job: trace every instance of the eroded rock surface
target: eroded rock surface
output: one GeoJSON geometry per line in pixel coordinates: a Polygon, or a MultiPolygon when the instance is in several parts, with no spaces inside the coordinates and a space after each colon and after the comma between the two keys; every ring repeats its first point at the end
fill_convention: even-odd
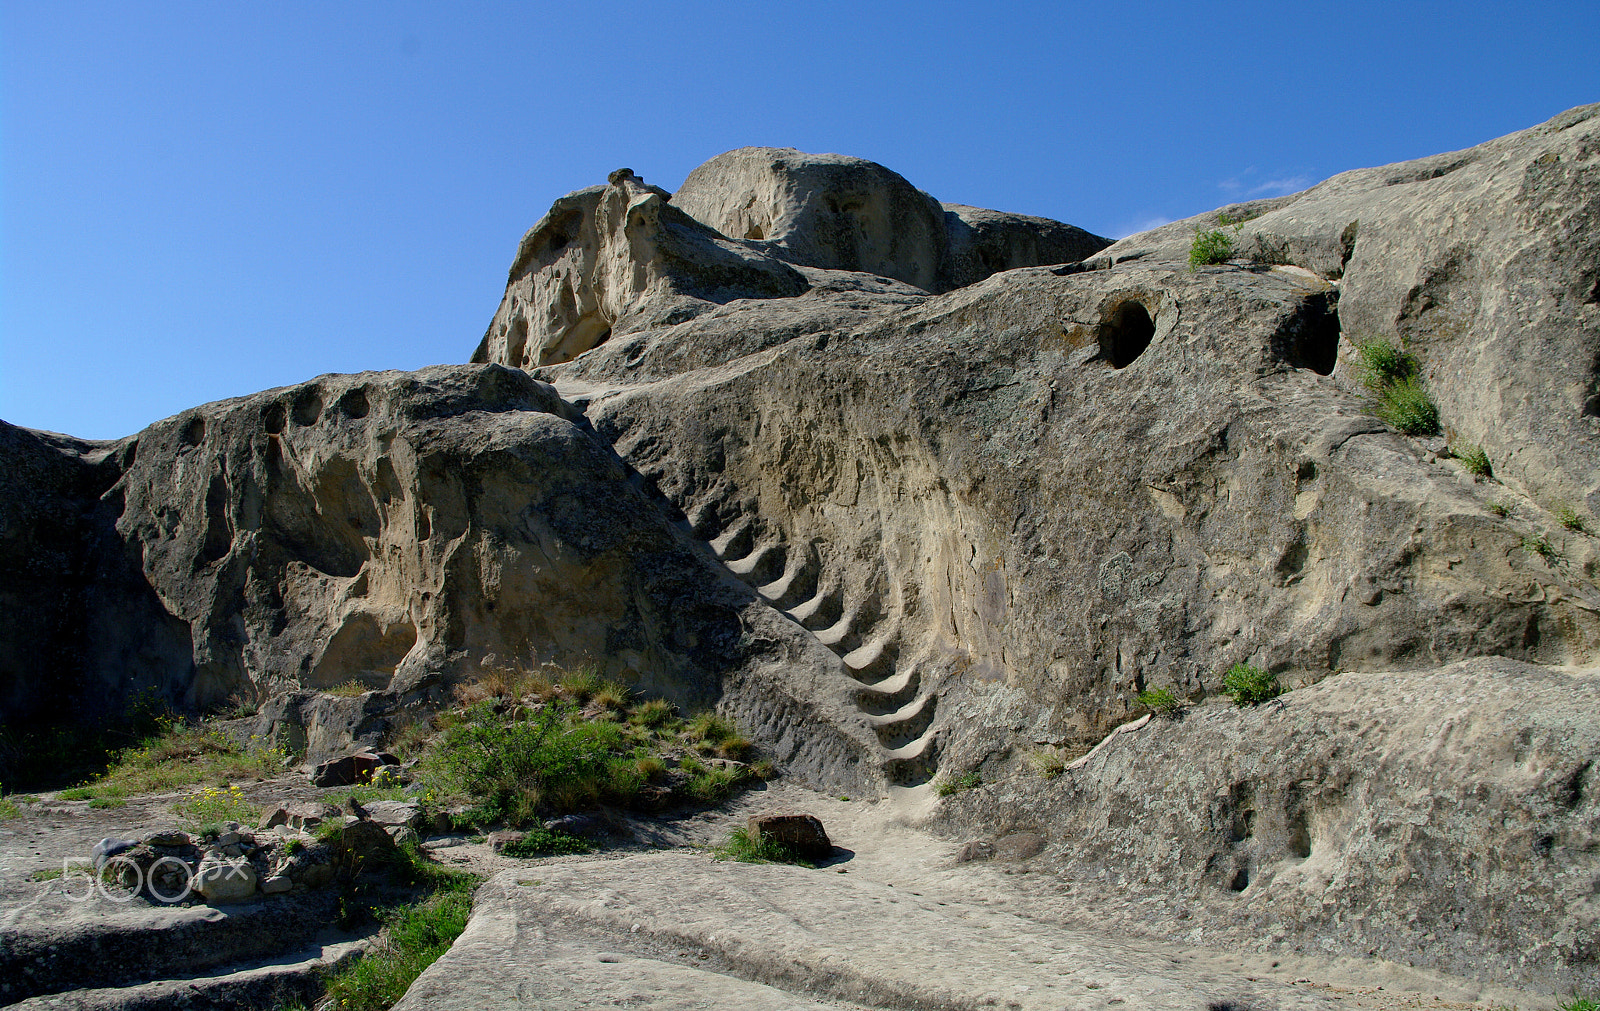
{"type": "Polygon", "coordinates": [[[1600,508],[1599,106],[1470,150],[1336,177],[1306,193],[1205,215],[1111,245],[1057,223],[937,203],[892,172],[861,160],[752,148],[713,159],[671,197],[627,171],[560,200],[519,246],[505,297],[470,365],[320,379],[187,412],[115,444],[0,428],[7,528],[0,555],[20,617],[0,648],[0,693],[9,714],[43,712],[28,637],[86,644],[43,672],[111,697],[144,683],[196,706],[276,695],[260,713],[272,737],[331,754],[343,743],[375,744],[481,664],[594,658],[608,675],[689,706],[717,704],[797,777],[874,797],[968,777],[994,784],[948,801],[944,825],[1002,868],[1053,858],[1066,873],[1134,876],[1152,905],[1203,893],[1239,903],[1205,922],[1365,954],[1409,930],[1419,965],[1483,964],[1538,985],[1593,985],[1591,729],[1565,668],[1593,668],[1600,646],[1594,512],[1600,508]],[[1418,356],[1445,435],[1413,439],[1379,422],[1351,359],[1358,340],[1401,342],[1418,356]],[[1178,725],[1140,719],[1137,693],[1155,687],[1201,705],[1234,663],[1258,665],[1297,690],[1250,715],[1204,707],[1178,725]],[[1196,271],[1186,261],[1196,226],[1225,228],[1240,255],[1196,271]],[[1049,784],[1021,779],[1035,748],[1086,759],[1049,784]],[[1471,475],[1446,446],[1484,446],[1498,481],[1471,475]],[[1121,749],[1157,737],[1167,749],[1144,765],[1121,749]],[[353,682],[367,693],[332,701],[306,693],[353,682]],[[1185,789],[1133,791],[1165,771],[1185,789]]]}

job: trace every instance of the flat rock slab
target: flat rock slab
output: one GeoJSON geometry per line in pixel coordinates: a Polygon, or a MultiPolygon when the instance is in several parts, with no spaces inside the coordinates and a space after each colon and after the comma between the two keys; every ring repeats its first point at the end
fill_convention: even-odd
{"type": "Polygon", "coordinates": [[[1227,973],[1218,959],[1114,942],[1007,912],[824,869],[717,862],[702,854],[678,851],[612,859],[569,860],[498,873],[480,889],[470,927],[452,949],[421,976],[396,1009],[481,1009],[517,1006],[599,1006],[791,1008],[834,1000],[835,1006],[1063,1008],[1175,1009],[1225,1006],[1291,1009],[1365,1006],[1315,989],[1227,973]]]}

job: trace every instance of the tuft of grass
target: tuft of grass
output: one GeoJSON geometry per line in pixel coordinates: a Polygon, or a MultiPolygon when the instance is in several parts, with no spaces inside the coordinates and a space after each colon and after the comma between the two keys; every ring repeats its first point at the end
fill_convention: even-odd
{"type": "Polygon", "coordinates": [[[1504,518],[1510,515],[1511,507],[1507,502],[1501,501],[1497,501],[1492,503],[1487,507],[1490,512],[1497,517],[1504,518]]]}
{"type": "Polygon", "coordinates": [[[1459,450],[1451,449],[1452,453],[1460,462],[1464,470],[1475,477],[1492,478],[1492,469],[1490,461],[1481,445],[1476,445],[1459,450]]]}
{"type": "Polygon", "coordinates": [[[1372,392],[1374,413],[1398,431],[1411,436],[1429,436],[1439,433],[1439,422],[1437,407],[1428,394],[1421,378],[1419,362],[1413,354],[1381,338],[1355,341],[1363,384],[1372,392]]]}
{"type": "Polygon", "coordinates": [[[383,929],[376,947],[354,964],[337,972],[327,981],[326,996],[330,1005],[343,1011],[381,1011],[394,1005],[422,972],[448,950],[453,941],[463,933],[472,909],[472,877],[469,882],[449,882],[419,902],[382,913],[383,929]]]}
{"type": "Polygon", "coordinates": [[[1386,386],[1377,394],[1375,408],[1377,416],[1403,434],[1414,436],[1432,436],[1439,432],[1438,410],[1419,378],[1413,377],[1386,386]]]}
{"type": "Polygon", "coordinates": [[[1419,370],[1418,360],[1410,352],[1381,338],[1372,338],[1355,342],[1364,384],[1375,392],[1386,386],[1414,378],[1419,370]]]}
{"type": "Polygon", "coordinates": [[[1258,705],[1283,694],[1284,689],[1275,675],[1257,667],[1239,663],[1234,665],[1223,678],[1223,691],[1232,698],[1238,707],[1258,705]]]}
{"type": "Polygon", "coordinates": [[[1137,693],[1136,699],[1138,704],[1158,716],[1169,719],[1177,715],[1181,708],[1181,703],[1171,692],[1163,688],[1157,688],[1137,693]]]}
{"type": "Polygon", "coordinates": [[[20,817],[22,812],[15,801],[10,796],[0,796],[0,820],[15,818],[20,817]]]}
{"type": "Polygon", "coordinates": [[[630,698],[631,692],[627,686],[608,681],[603,683],[592,699],[593,704],[609,711],[625,711],[630,698]]]}
{"type": "Polygon", "coordinates": [[[682,733],[685,738],[692,742],[703,742],[716,746],[738,735],[738,730],[732,721],[715,713],[707,711],[695,715],[688,723],[682,733]]]}
{"type": "Polygon", "coordinates": [[[713,851],[715,859],[752,863],[788,863],[814,869],[814,864],[795,855],[786,847],[770,839],[756,840],[751,837],[746,827],[735,828],[728,841],[713,851]]]}
{"type": "Polygon", "coordinates": [[[659,728],[669,724],[675,719],[675,708],[671,703],[660,699],[652,699],[637,705],[630,714],[629,721],[645,728],[659,728]]]}
{"type": "Polygon", "coordinates": [[[1234,240],[1232,235],[1221,229],[1203,231],[1197,227],[1188,257],[1191,269],[1196,269],[1202,266],[1224,263],[1234,254],[1234,240]]]}
{"type": "Polygon", "coordinates": [[[588,702],[607,687],[607,682],[602,678],[598,667],[592,664],[583,664],[569,671],[562,671],[557,679],[562,695],[583,704],[588,702]]]}
{"type": "Polygon", "coordinates": [[[936,789],[937,794],[941,797],[951,796],[958,792],[975,788],[983,784],[981,776],[977,771],[970,771],[951,778],[941,778],[938,782],[936,789]]]}
{"type": "Polygon", "coordinates": [[[1564,529],[1581,533],[1588,533],[1585,519],[1570,506],[1562,505],[1556,510],[1556,516],[1558,521],[1564,529]]]}
{"type": "Polygon", "coordinates": [[[343,698],[349,698],[358,697],[366,693],[367,689],[357,681],[353,679],[324,690],[326,694],[343,698]]]}
{"type": "Polygon", "coordinates": [[[33,882],[40,882],[61,879],[64,875],[64,869],[60,868],[46,869],[36,870],[30,873],[29,880],[33,882]]]}
{"type": "Polygon", "coordinates": [[[1053,748],[1045,748],[1030,752],[1027,757],[1027,761],[1036,773],[1043,778],[1052,779],[1060,775],[1065,771],[1066,761],[1059,751],[1053,748]]]}
{"type": "Polygon", "coordinates": [[[1537,536],[1526,536],[1522,538],[1521,546],[1524,551],[1540,556],[1548,564],[1554,564],[1560,560],[1561,554],[1547,535],[1542,534],[1537,536]]]}
{"type": "Polygon", "coordinates": [[[117,797],[96,797],[89,801],[88,806],[92,809],[116,809],[126,806],[126,802],[123,798],[117,797]]]}
{"type": "Polygon", "coordinates": [[[526,831],[522,840],[505,846],[504,853],[513,857],[528,858],[552,855],[580,854],[590,852],[595,848],[593,844],[581,838],[564,833],[552,831],[541,827],[533,827],[526,831]]]}
{"type": "Polygon", "coordinates": [[[1560,1011],[1600,1011],[1600,1005],[1593,1001],[1587,998],[1574,997],[1574,999],[1566,1003],[1559,1006],[1560,1011]]]}

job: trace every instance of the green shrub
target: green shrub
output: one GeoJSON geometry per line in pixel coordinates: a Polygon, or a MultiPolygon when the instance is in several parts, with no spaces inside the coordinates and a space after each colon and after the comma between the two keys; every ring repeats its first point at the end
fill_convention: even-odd
{"type": "Polygon", "coordinates": [[[1202,231],[1197,227],[1188,257],[1191,268],[1222,263],[1226,261],[1233,255],[1234,249],[1233,237],[1221,229],[1202,231]]]}
{"type": "Polygon", "coordinates": [[[758,863],[788,863],[810,868],[815,864],[795,856],[788,848],[769,839],[755,840],[751,838],[747,829],[741,826],[733,831],[728,842],[713,851],[714,857],[719,860],[731,859],[739,862],[758,863]]]}
{"type": "Polygon", "coordinates": [[[1457,458],[1468,473],[1476,477],[1488,478],[1492,476],[1492,470],[1490,460],[1481,446],[1473,446],[1462,450],[1452,450],[1453,455],[1457,458]]]}
{"type": "Polygon", "coordinates": [[[8,796],[0,796],[0,820],[15,818],[20,817],[22,811],[15,802],[8,796]]]}
{"type": "Polygon", "coordinates": [[[594,845],[581,838],[564,833],[549,830],[542,827],[533,827],[525,832],[522,839],[506,845],[503,852],[511,857],[528,858],[551,855],[563,855],[587,853],[594,849],[594,845]]]}
{"type": "Polygon", "coordinates": [[[953,795],[959,791],[972,789],[982,785],[981,775],[975,771],[970,771],[951,778],[941,778],[938,782],[936,789],[939,796],[946,797],[953,795]]]}
{"type": "Polygon", "coordinates": [[[1284,690],[1276,676],[1260,668],[1240,663],[1233,666],[1223,678],[1223,691],[1233,699],[1237,706],[1257,705],[1283,694],[1284,690]]]}
{"type": "Polygon", "coordinates": [[[580,721],[570,703],[551,703],[525,721],[507,721],[497,714],[492,700],[470,705],[459,721],[442,732],[437,760],[478,803],[475,814],[482,822],[524,823],[534,817],[542,804],[558,811],[569,811],[599,799],[614,750],[622,746],[620,729],[613,723],[580,721]]]}
{"type": "Polygon", "coordinates": [[[1152,713],[1161,717],[1170,718],[1178,713],[1181,707],[1180,701],[1168,690],[1160,688],[1139,692],[1136,698],[1137,702],[1152,713]]]}

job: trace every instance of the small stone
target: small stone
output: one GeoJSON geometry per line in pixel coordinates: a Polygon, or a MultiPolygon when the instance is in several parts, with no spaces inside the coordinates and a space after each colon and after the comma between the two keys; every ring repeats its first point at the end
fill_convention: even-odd
{"type": "Polygon", "coordinates": [[[995,845],[987,840],[973,840],[963,845],[957,857],[957,863],[989,861],[995,857],[995,845]]]}
{"type": "Polygon", "coordinates": [[[399,825],[386,828],[396,846],[417,846],[421,844],[421,837],[417,831],[408,825],[399,825]]]}
{"type": "Polygon", "coordinates": [[[1014,861],[1028,859],[1042,852],[1046,844],[1046,839],[1040,834],[1028,832],[1021,832],[1004,836],[994,842],[994,854],[997,859],[1014,861]]]}
{"type": "Polygon", "coordinates": [[[230,830],[222,833],[216,840],[216,845],[225,849],[228,847],[238,845],[243,839],[237,831],[230,830]]]}
{"type": "Polygon", "coordinates": [[[265,879],[261,884],[261,889],[264,894],[281,894],[291,891],[295,884],[291,878],[285,875],[279,874],[265,879]]]}
{"type": "Polygon", "coordinates": [[[525,838],[525,833],[512,830],[497,830],[487,835],[487,841],[496,854],[502,852],[508,847],[520,842],[525,838]]]}
{"type": "Polygon", "coordinates": [[[196,870],[193,881],[194,889],[212,904],[240,902],[250,899],[256,892],[257,876],[252,866],[246,861],[240,860],[216,859],[208,855],[196,870]]]}
{"type": "Polygon", "coordinates": [[[381,826],[367,820],[353,820],[344,826],[339,839],[339,849],[353,856],[363,859],[379,857],[393,851],[395,844],[387,831],[381,826]]]}
{"type": "Polygon", "coordinates": [[[187,833],[177,830],[167,830],[154,833],[146,837],[144,841],[149,846],[180,847],[192,845],[192,839],[187,833]]]}

